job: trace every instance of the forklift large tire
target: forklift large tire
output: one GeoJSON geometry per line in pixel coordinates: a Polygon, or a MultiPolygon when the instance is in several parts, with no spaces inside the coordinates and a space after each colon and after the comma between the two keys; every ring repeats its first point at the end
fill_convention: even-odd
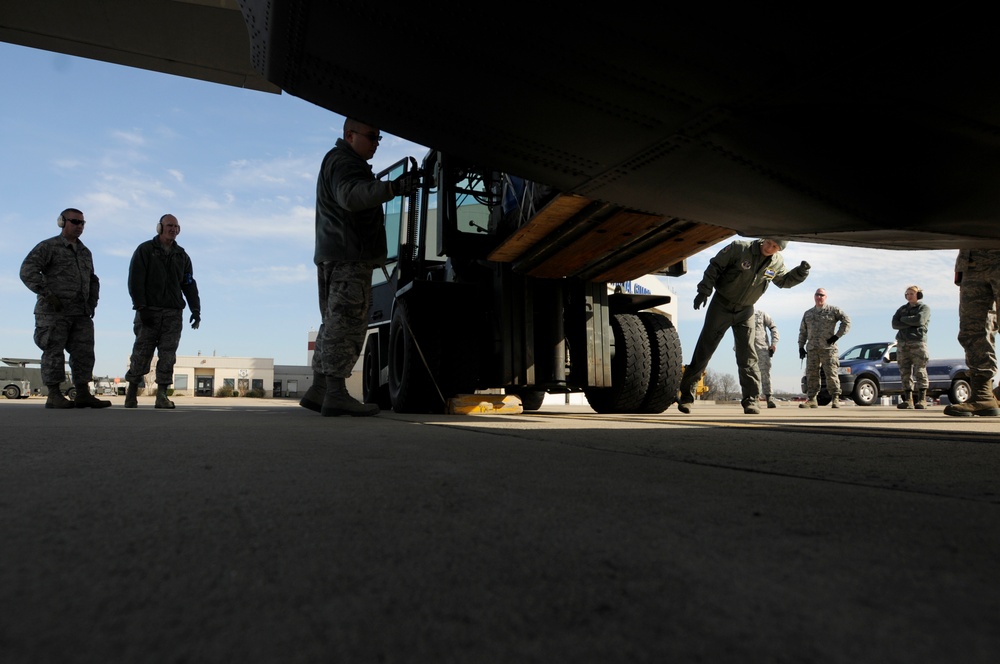
{"type": "Polygon", "coordinates": [[[445,405],[440,398],[436,385],[424,362],[425,358],[435,376],[439,374],[440,356],[439,336],[428,326],[422,325],[413,314],[409,303],[404,299],[398,299],[395,304],[390,325],[388,369],[389,394],[393,411],[404,413],[444,412],[445,405]]]}
{"type": "Polygon", "coordinates": [[[615,314],[611,320],[611,326],[614,337],[611,367],[612,371],[612,386],[603,388],[587,387],[584,391],[590,405],[597,413],[639,413],[646,396],[650,380],[651,355],[649,339],[642,321],[637,314],[615,314]]]}
{"type": "Polygon", "coordinates": [[[652,414],[663,412],[676,401],[683,372],[683,360],[680,340],[677,330],[666,316],[652,312],[640,312],[638,316],[644,325],[649,339],[651,356],[649,386],[639,412],[652,414]]]}
{"type": "Polygon", "coordinates": [[[364,402],[378,405],[381,410],[388,410],[391,406],[388,384],[380,384],[380,374],[378,332],[369,335],[366,344],[363,359],[363,398],[364,402]]]}

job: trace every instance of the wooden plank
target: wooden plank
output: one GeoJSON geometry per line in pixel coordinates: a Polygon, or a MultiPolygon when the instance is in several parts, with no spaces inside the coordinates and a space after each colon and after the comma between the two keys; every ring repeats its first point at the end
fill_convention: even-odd
{"type": "Polygon", "coordinates": [[[699,224],[698,226],[671,239],[646,252],[621,263],[595,277],[595,281],[614,282],[628,281],[647,274],[651,274],[691,256],[733,235],[733,230],[706,224],[699,224]]]}
{"type": "Polygon", "coordinates": [[[596,228],[552,256],[543,263],[530,270],[529,275],[542,278],[559,278],[576,274],[588,265],[611,254],[639,238],[672,221],[660,216],[624,210],[614,214],[596,228]]]}
{"type": "Polygon", "coordinates": [[[551,201],[528,223],[516,231],[488,255],[489,260],[497,262],[510,262],[516,259],[529,249],[537,242],[558,228],[567,220],[582,210],[593,201],[589,199],[575,194],[561,194],[551,201]]]}

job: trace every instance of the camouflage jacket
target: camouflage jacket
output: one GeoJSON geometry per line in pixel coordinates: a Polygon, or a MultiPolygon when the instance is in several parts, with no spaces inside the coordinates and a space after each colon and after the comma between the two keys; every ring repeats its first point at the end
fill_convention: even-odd
{"type": "Polygon", "coordinates": [[[20,277],[23,283],[38,296],[34,311],[36,315],[93,315],[99,299],[99,279],[94,273],[93,259],[90,250],[78,239],[74,244],[59,235],[41,242],[34,247],[24,260],[20,269],[20,277]],[[56,311],[46,297],[50,294],[56,295],[61,303],[61,311],[56,311]]]}
{"type": "Polygon", "coordinates": [[[836,340],[829,344],[828,339],[835,336],[839,338],[847,334],[850,328],[850,319],[840,308],[830,305],[824,305],[820,307],[813,307],[805,312],[800,327],[798,342],[799,347],[804,347],[809,350],[836,348],[836,340]]]}
{"type": "Polygon", "coordinates": [[[960,283],[961,279],[960,275],[967,271],[983,271],[1000,269],[1000,250],[994,249],[961,249],[957,255],[955,267],[956,279],[956,283],[960,283]]]}
{"type": "Polygon", "coordinates": [[[773,345],[777,345],[779,338],[779,331],[772,317],[764,311],[758,310],[755,313],[755,336],[754,340],[756,348],[761,349],[766,349],[773,345]],[[768,332],[770,337],[770,342],[768,339],[768,332]]]}

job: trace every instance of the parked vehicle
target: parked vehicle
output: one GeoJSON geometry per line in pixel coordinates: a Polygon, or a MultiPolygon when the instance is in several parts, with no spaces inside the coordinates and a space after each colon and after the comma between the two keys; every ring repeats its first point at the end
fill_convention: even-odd
{"type": "MultiPolygon", "coordinates": [[[[4,381],[2,385],[10,387],[10,380],[20,380],[32,384],[37,392],[40,388],[43,395],[47,395],[48,391],[42,378],[40,366],[41,359],[13,358],[1,357],[0,362],[0,381],[4,381]]],[[[76,390],[71,380],[68,372],[60,386],[63,393],[70,399],[75,399],[76,390]]],[[[26,398],[31,395],[31,388],[22,390],[22,398],[26,398]]],[[[3,394],[9,398],[19,398],[14,396],[7,396],[14,391],[9,392],[5,389],[3,394]]]]}
{"type": "Polygon", "coordinates": [[[31,384],[21,367],[0,367],[0,387],[4,396],[8,399],[13,399],[28,398],[31,394],[31,384]]]}
{"type": "MultiPolygon", "coordinates": [[[[877,405],[881,396],[901,394],[903,390],[895,342],[878,342],[854,346],[840,355],[839,377],[841,384],[841,395],[850,396],[859,406],[877,405]]],[[[946,394],[952,403],[963,403],[969,399],[970,391],[968,368],[963,359],[931,359],[927,366],[929,382],[928,396],[936,398],[946,394]]],[[[817,399],[821,405],[830,404],[831,397],[826,387],[825,376],[821,376],[821,389],[817,399]]],[[[806,392],[807,376],[802,377],[802,391],[806,392]]]]}

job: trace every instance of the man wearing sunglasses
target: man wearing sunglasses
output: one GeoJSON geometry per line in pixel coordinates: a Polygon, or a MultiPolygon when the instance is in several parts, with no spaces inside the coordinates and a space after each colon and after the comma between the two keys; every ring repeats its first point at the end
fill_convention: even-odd
{"type": "Polygon", "coordinates": [[[36,296],[34,342],[42,350],[41,371],[43,380],[48,388],[48,396],[45,407],[57,409],[78,408],[102,408],[110,406],[112,402],[95,398],[89,390],[95,360],[93,318],[99,297],[99,280],[94,271],[92,253],[80,240],[86,222],[83,213],[75,208],[67,208],[56,218],[57,226],[61,229],[60,234],[37,244],[24,260],[20,269],[20,279],[36,296]],[[62,394],[60,386],[65,376],[65,356],[68,351],[73,383],[76,389],[75,401],[71,401],[62,394]]]}
{"type": "Polygon", "coordinates": [[[838,408],[841,391],[839,375],[839,357],[837,341],[849,331],[851,323],[849,316],[838,307],[828,304],[826,290],[820,287],[814,294],[814,306],[805,312],[800,327],[798,342],[800,359],[806,359],[807,393],[808,400],[800,404],[799,408],[818,408],[817,396],[820,390],[820,370],[825,374],[827,389],[831,396],[831,408],[838,408]]]}
{"type": "Polygon", "coordinates": [[[313,384],[300,401],[301,406],[328,416],[369,416],[379,413],[378,405],[360,403],[347,392],[346,381],[361,353],[367,330],[371,292],[372,271],[384,265],[387,258],[387,243],[384,225],[383,204],[397,196],[412,194],[419,186],[419,174],[410,172],[390,182],[377,180],[368,162],[374,155],[382,138],[377,127],[349,118],[344,122],[343,135],[324,158],[317,182],[314,261],[318,270],[319,301],[322,319],[315,344],[312,366],[314,375],[313,384]]]}

